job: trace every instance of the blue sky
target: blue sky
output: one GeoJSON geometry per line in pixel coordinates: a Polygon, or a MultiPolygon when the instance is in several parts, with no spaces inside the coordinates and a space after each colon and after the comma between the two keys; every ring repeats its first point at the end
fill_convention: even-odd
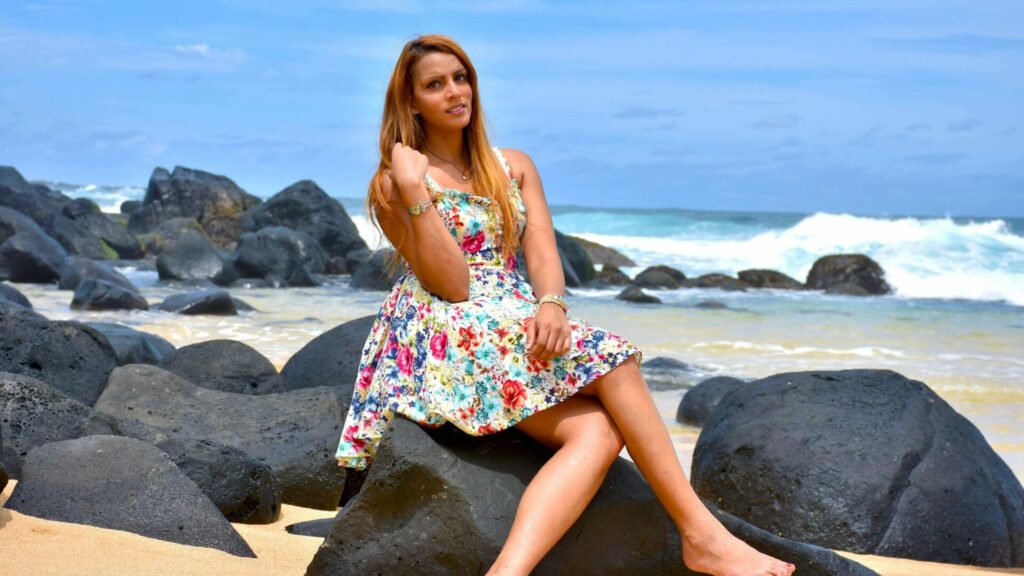
{"type": "Polygon", "coordinates": [[[844,0],[642,2],[550,2],[536,1],[420,2],[231,0],[158,2],[43,0],[4,3],[0,32],[0,164],[14,165],[27,179],[144,187],[154,167],[182,165],[226,175],[250,192],[267,197],[298,180],[312,178],[333,196],[361,197],[376,162],[376,140],[385,86],[402,44],[420,33],[446,33],[457,39],[474,59],[492,139],[498,146],[523,149],[537,163],[551,204],[882,214],[1024,216],[1024,3],[1015,0],[947,2],[844,0]]]}

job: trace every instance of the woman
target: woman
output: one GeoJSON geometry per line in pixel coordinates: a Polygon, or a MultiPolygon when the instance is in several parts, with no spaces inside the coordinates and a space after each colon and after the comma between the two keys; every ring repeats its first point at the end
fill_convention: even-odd
{"type": "Polygon", "coordinates": [[[388,423],[396,412],[429,427],[450,422],[474,436],[491,433],[513,426],[556,451],[526,488],[504,547],[490,570],[491,575],[528,574],[582,513],[624,445],[682,534],[683,561],[690,569],[717,575],[789,575],[795,567],[760,553],[728,533],[693,492],[639,370],[643,353],[625,339],[567,314],[563,273],[540,177],[530,157],[520,151],[491,149],[485,130],[474,67],[462,49],[450,38],[431,34],[408,42],[400,55],[387,90],[380,140],[381,162],[369,188],[368,209],[408,267],[385,300],[364,347],[353,398],[336,456],[341,466],[366,468],[388,423]],[[516,252],[523,248],[530,284],[515,271],[516,252]]]}

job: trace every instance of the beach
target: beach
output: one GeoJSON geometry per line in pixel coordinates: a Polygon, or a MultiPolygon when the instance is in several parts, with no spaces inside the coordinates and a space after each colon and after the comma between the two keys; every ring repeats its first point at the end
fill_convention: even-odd
{"type": "MultiPolygon", "coordinates": [[[[555,210],[555,226],[618,249],[637,263],[622,269],[631,277],[647,266],[667,262],[693,276],[714,271],[732,274],[761,262],[802,280],[811,262],[822,255],[799,247],[867,252],[879,259],[896,291],[890,296],[860,297],[787,290],[730,291],[700,288],[650,290],[662,303],[645,306],[617,300],[618,287],[570,288],[571,314],[629,339],[642,350],[645,361],[663,357],[687,364],[674,383],[651,390],[687,474],[700,428],[675,422],[676,409],[687,390],[709,376],[727,375],[749,380],[792,371],[885,368],[923,382],[978,428],[1019,480],[1024,478],[1024,349],[1024,308],[1018,304],[1017,283],[994,284],[989,292],[978,290],[978,270],[965,269],[963,285],[947,286],[950,276],[930,272],[945,255],[930,252],[949,238],[951,225],[979,270],[998,258],[1017,266],[1017,237],[1007,224],[892,219],[875,225],[925,229],[910,245],[894,237],[889,245],[867,246],[858,238],[825,247],[807,236],[822,215],[785,216],[732,213],[664,217],[660,214],[568,208],[555,210]],[[917,266],[895,246],[920,251],[917,266]]],[[[284,505],[281,519],[269,525],[233,524],[259,557],[246,560],[214,550],[173,544],[118,531],[37,519],[4,509],[0,518],[0,572],[16,574],[302,574],[315,553],[321,539],[287,534],[283,527],[293,522],[330,517],[335,513],[284,505]]],[[[71,293],[52,284],[10,283],[32,301],[34,310],[52,320],[117,323],[164,338],[176,347],[217,339],[238,340],[258,350],[280,371],[293,354],[319,335],[345,322],[377,313],[387,291],[353,289],[350,275],[321,275],[319,286],[279,288],[229,287],[231,295],[255,308],[232,316],[170,314],[153,307],[149,310],[83,311],[69,308],[71,293]]],[[[1024,574],[1024,570],[979,569],[850,554],[852,558],[883,574],[1024,574]]],[[[151,304],[196,287],[186,282],[161,281],[151,262],[121,262],[116,266],[151,304]]],[[[384,245],[355,202],[346,202],[360,233],[372,248],[384,245]]],[[[1013,267],[997,273],[1021,276],[1013,267]]],[[[15,485],[13,480],[4,491],[5,500],[15,485]]]]}

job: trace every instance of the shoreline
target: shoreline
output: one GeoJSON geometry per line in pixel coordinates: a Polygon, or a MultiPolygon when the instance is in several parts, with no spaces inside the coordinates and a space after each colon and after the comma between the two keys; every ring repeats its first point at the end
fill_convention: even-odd
{"type": "MultiPolygon", "coordinates": [[[[24,576],[43,576],[85,574],[102,574],[106,576],[247,576],[259,575],[302,576],[323,540],[317,537],[292,535],[284,530],[286,525],[296,522],[333,517],[337,512],[309,509],[282,503],[281,517],[274,523],[262,525],[231,523],[256,554],[257,558],[240,558],[218,550],[173,543],[117,530],[36,518],[3,507],[18,482],[11,479],[0,497],[0,573],[24,576]]],[[[937,563],[836,551],[842,555],[862,564],[884,576],[982,576],[988,574],[1024,575],[1024,568],[990,568],[937,563]]]]}

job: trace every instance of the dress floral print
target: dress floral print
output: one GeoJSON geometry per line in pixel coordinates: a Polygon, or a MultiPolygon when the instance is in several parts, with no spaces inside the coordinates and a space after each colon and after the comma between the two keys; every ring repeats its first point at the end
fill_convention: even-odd
{"type": "MultiPolygon", "coordinates": [[[[502,223],[491,207],[491,199],[451,188],[443,188],[427,174],[424,179],[435,197],[434,206],[464,254],[470,270],[469,299],[451,303],[425,290],[411,270],[400,277],[383,302],[363,348],[353,395],[336,455],[339,465],[362,470],[370,464],[390,420],[397,413],[431,428],[450,422],[468,434],[479,436],[506,429],[534,413],[561,402],[633,355],[642,363],[642,352],[626,339],[569,315],[572,346],[568,353],[543,362],[525,354],[527,322],[537,311],[537,298],[528,282],[516,270],[515,258],[504,260],[501,254],[502,223]]],[[[526,210],[515,178],[511,179],[510,195],[518,212],[514,231],[521,236],[526,225],[526,210]]],[[[493,149],[511,178],[510,167],[498,148],[493,149]]]]}

